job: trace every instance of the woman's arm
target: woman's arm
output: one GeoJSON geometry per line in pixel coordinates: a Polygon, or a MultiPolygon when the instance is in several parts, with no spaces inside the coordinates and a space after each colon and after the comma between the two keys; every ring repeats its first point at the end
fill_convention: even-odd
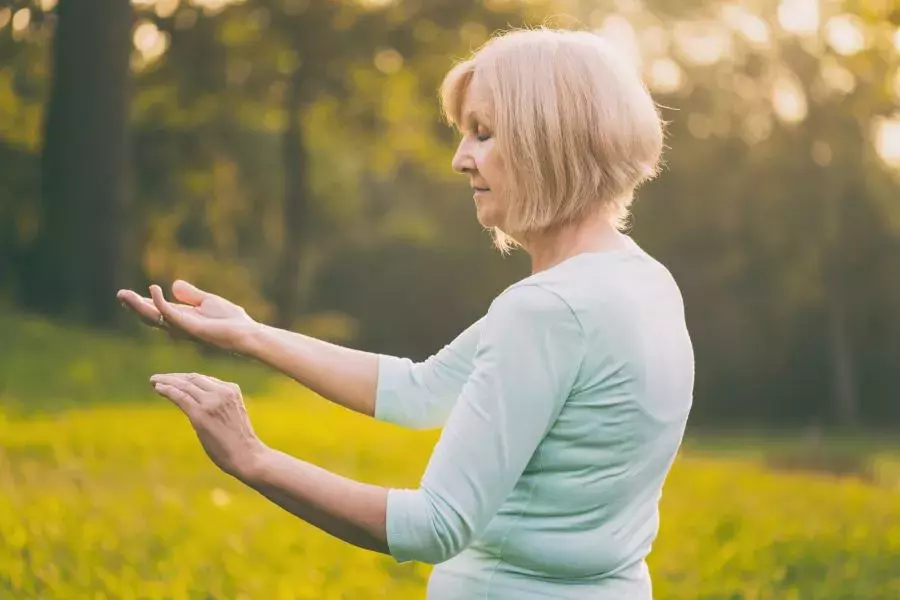
{"type": "Polygon", "coordinates": [[[478,344],[480,325],[478,321],[425,361],[415,362],[410,359],[352,349],[300,334],[258,323],[239,345],[238,351],[281,372],[329,400],[355,411],[380,420],[414,428],[440,427],[445,422],[472,368],[472,360],[478,344]]]}
{"type": "Polygon", "coordinates": [[[436,354],[421,362],[408,359],[347,348],[298,333],[280,329],[256,322],[240,307],[221,297],[199,289],[187,282],[179,280],[173,284],[172,291],[179,303],[168,302],[159,286],[150,286],[151,298],[145,298],[130,290],[120,290],[117,295],[120,301],[149,325],[166,330],[175,337],[187,337],[256,359],[292,378],[327,399],[357,412],[385,421],[413,428],[439,427],[444,423],[469,374],[478,341],[478,323],[474,324],[436,354]]]}
{"type": "Polygon", "coordinates": [[[378,378],[378,354],[349,348],[308,336],[258,323],[239,346],[238,351],[279,371],[332,402],[368,416],[374,416],[378,378]]]}
{"type": "Polygon", "coordinates": [[[450,559],[479,537],[509,496],[574,388],[586,350],[586,337],[578,319],[563,298],[536,285],[519,285],[509,288],[492,303],[485,320],[473,370],[429,460],[418,489],[390,489],[387,502],[386,533],[392,556],[399,562],[414,560],[435,564],[450,559]]]}
{"type": "Polygon", "coordinates": [[[355,481],[331,472],[269,447],[255,462],[253,466],[239,477],[242,482],[285,510],[326,533],[358,547],[389,555],[386,531],[387,488],[355,481]]]}
{"type": "Polygon", "coordinates": [[[240,476],[241,480],[296,516],[326,532],[357,546],[390,555],[398,562],[416,560],[432,564],[443,562],[462,551],[485,527],[512,490],[531,457],[560,412],[576,378],[585,349],[583,331],[566,304],[556,296],[533,286],[520,287],[502,296],[489,312],[474,372],[465,384],[460,400],[461,405],[443,431],[418,489],[392,489],[354,481],[267,447],[240,476]]]}

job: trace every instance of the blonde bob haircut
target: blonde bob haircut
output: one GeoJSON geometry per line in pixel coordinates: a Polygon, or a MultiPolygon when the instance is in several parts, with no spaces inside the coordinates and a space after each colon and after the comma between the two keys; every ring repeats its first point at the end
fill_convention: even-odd
{"type": "Polygon", "coordinates": [[[618,229],[624,229],[636,188],[657,175],[663,146],[663,121],[635,65],[617,53],[603,37],[584,31],[539,28],[514,30],[497,35],[447,73],[440,89],[441,108],[448,123],[461,129],[463,99],[475,73],[488,91],[493,135],[508,175],[507,211],[503,226],[494,228],[494,245],[504,253],[534,234],[574,224],[605,209],[618,229]]]}

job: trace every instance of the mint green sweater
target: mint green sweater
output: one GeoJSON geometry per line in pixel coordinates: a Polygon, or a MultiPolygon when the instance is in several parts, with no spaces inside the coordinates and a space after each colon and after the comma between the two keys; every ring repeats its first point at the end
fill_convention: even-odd
{"type": "Polygon", "coordinates": [[[523,600],[545,598],[649,600],[653,595],[645,559],[658,532],[660,491],[680,445],[692,401],[694,377],[693,349],[685,323],[681,294],[669,271],[630,240],[629,250],[580,254],[510,285],[490,304],[489,312],[434,355],[420,362],[380,354],[375,418],[413,428],[443,428],[418,489],[389,489],[387,511],[387,536],[390,553],[398,563],[414,560],[436,565],[428,584],[428,600],[523,600]]]}

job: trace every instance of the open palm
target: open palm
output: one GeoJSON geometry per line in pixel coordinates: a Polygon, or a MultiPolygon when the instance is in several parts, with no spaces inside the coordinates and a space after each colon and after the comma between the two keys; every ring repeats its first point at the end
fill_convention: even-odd
{"type": "Polygon", "coordinates": [[[168,331],[175,338],[190,338],[220,347],[226,350],[236,350],[242,338],[247,335],[255,324],[243,308],[219,296],[202,290],[184,280],[176,280],[172,287],[172,294],[178,302],[170,302],[165,299],[161,288],[157,285],[150,285],[150,297],[144,297],[131,290],[119,290],[117,297],[123,305],[138,315],[145,323],[168,331]],[[161,314],[165,320],[160,320],[161,314]]]}

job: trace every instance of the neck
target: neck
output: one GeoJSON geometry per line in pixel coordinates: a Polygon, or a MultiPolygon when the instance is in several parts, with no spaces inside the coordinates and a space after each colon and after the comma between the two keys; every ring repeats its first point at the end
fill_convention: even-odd
{"type": "Polygon", "coordinates": [[[622,250],[628,246],[626,236],[618,231],[608,216],[604,212],[582,222],[562,227],[529,240],[521,246],[530,255],[532,264],[532,274],[548,269],[575,255],[588,252],[601,252],[622,250]]]}

